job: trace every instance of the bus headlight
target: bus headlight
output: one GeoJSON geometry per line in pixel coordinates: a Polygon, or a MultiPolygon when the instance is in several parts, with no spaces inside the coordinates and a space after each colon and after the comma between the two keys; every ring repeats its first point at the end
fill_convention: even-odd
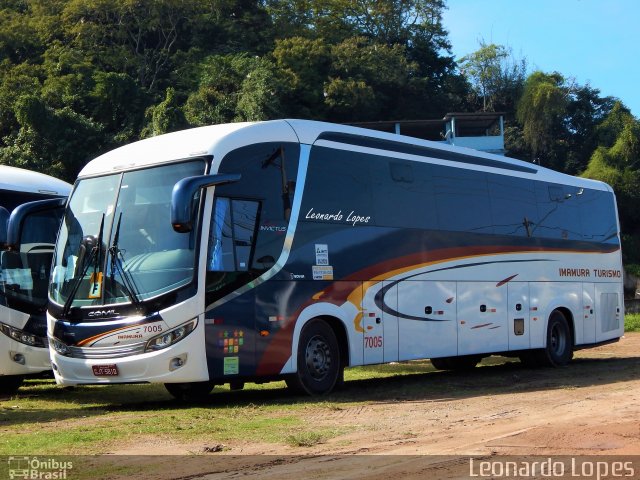
{"type": "Polygon", "coordinates": [[[70,351],[68,346],[64,343],[57,339],[53,337],[50,337],[50,346],[59,354],[64,356],[68,356],[70,355],[70,351]]]}
{"type": "Polygon", "coordinates": [[[190,334],[197,327],[197,319],[194,319],[178,327],[154,337],[148,341],[145,347],[145,351],[157,351],[168,347],[180,341],[190,334]]]}
{"type": "Polygon", "coordinates": [[[0,323],[0,331],[12,339],[26,345],[42,348],[46,348],[47,344],[45,338],[24,331],[3,323],[0,323]]]}

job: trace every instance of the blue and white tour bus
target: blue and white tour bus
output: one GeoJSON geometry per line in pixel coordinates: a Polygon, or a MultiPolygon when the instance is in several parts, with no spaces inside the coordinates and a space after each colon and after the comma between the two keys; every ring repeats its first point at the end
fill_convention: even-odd
{"type": "Polygon", "coordinates": [[[54,374],[62,385],[145,382],[162,382],[176,398],[200,397],[221,383],[240,389],[245,383],[284,379],[291,388],[310,394],[326,394],[343,381],[344,367],[428,358],[440,369],[469,368],[491,353],[516,356],[529,364],[559,366],[569,363],[575,350],[617,340],[623,335],[623,299],[620,236],[614,193],[605,183],[568,176],[523,161],[417,139],[341,125],[301,120],[216,125],[167,134],[126,145],[92,160],[80,173],[69,201],[55,251],[49,296],[48,331],[54,374]]]}

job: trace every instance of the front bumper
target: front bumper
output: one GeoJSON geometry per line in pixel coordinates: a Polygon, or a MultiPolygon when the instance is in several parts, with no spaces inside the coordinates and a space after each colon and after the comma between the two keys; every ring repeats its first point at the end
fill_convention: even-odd
{"type": "Polygon", "coordinates": [[[50,356],[48,348],[33,347],[16,341],[8,337],[0,332],[0,375],[26,375],[39,373],[44,371],[51,370],[50,356]]]}
{"type": "Polygon", "coordinates": [[[56,382],[61,385],[69,386],[81,384],[151,383],[170,383],[197,382],[209,380],[205,349],[203,321],[197,328],[182,340],[166,349],[111,359],[107,358],[91,359],[75,358],[64,356],[51,349],[51,359],[56,382]],[[95,376],[92,366],[97,365],[113,365],[117,366],[118,376],[95,376]],[[179,363],[183,363],[179,368],[175,365],[179,363]],[[180,362],[175,361],[180,358],[180,362]]]}

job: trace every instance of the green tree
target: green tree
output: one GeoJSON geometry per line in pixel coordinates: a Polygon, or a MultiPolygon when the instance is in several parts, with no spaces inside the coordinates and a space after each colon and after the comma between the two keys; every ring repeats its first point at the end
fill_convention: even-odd
{"type": "Polygon", "coordinates": [[[540,162],[541,157],[551,151],[554,129],[566,113],[567,101],[567,91],[564,85],[564,78],[557,71],[551,74],[535,71],[526,80],[522,96],[517,106],[516,116],[523,128],[523,138],[527,145],[531,148],[533,160],[540,162]]]}
{"type": "Polygon", "coordinates": [[[148,108],[146,115],[149,120],[142,132],[141,137],[149,137],[183,129],[188,126],[184,113],[181,107],[182,103],[174,88],[169,87],[166,92],[164,100],[158,104],[148,108]]]}
{"type": "Polygon", "coordinates": [[[185,116],[190,125],[202,125],[247,120],[264,120],[278,117],[282,112],[280,100],[285,97],[286,83],[283,76],[270,60],[245,54],[215,55],[206,59],[201,66],[200,84],[197,90],[189,95],[184,108],[185,116]]]}
{"type": "Polygon", "coordinates": [[[331,120],[340,121],[372,120],[379,119],[384,115],[395,117],[398,104],[396,99],[402,96],[417,69],[416,65],[407,60],[404,47],[398,44],[391,46],[369,42],[365,37],[354,37],[332,47],[332,61],[330,77],[325,83],[325,103],[328,107],[328,115],[331,120]]]}
{"type": "Polygon", "coordinates": [[[482,101],[482,111],[499,111],[512,112],[522,92],[526,76],[527,66],[526,59],[515,59],[510,48],[500,45],[488,44],[481,39],[479,50],[463,57],[459,61],[459,66],[463,73],[469,80],[473,86],[473,94],[482,101]]]}
{"type": "MultiPolygon", "coordinates": [[[[609,140],[614,131],[613,125],[617,125],[617,137],[612,146],[600,146],[594,152],[584,173],[584,177],[603,181],[612,186],[616,194],[624,245],[637,244],[640,236],[640,211],[637,207],[640,202],[640,122],[629,113],[625,113],[622,105],[617,105],[602,124],[606,126],[606,136],[609,140]]],[[[640,263],[640,253],[631,248],[623,248],[625,262],[640,263]]]]}
{"type": "Polygon", "coordinates": [[[20,126],[19,130],[4,140],[8,145],[0,150],[0,163],[37,171],[56,176],[71,182],[90,157],[98,153],[106,142],[101,126],[74,112],[68,107],[58,110],[49,107],[37,96],[22,96],[17,101],[15,107],[16,118],[20,126]]]}
{"type": "Polygon", "coordinates": [[[324,118],[324,84],[328,78],[332,62],[331,51],[331,45],[327,44],[323,38],[311,39],[300,37],[293,37],[276,41],[272,54],[276,68],[283,74],[283,82],[288,85],[287,97],[282,100],[284,110],[290,115],[313,119],[324,118]]]}

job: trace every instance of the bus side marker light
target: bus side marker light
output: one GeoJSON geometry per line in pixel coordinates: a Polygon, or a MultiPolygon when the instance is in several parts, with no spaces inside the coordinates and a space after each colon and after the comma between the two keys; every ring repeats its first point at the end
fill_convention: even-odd
{"type": "Polygon", "coordinates": [[[269,336],[270,332],[266,330],[262,330],[261,332],[260,330],[260,335],[261,337],[265,337],[269,336]]]}

